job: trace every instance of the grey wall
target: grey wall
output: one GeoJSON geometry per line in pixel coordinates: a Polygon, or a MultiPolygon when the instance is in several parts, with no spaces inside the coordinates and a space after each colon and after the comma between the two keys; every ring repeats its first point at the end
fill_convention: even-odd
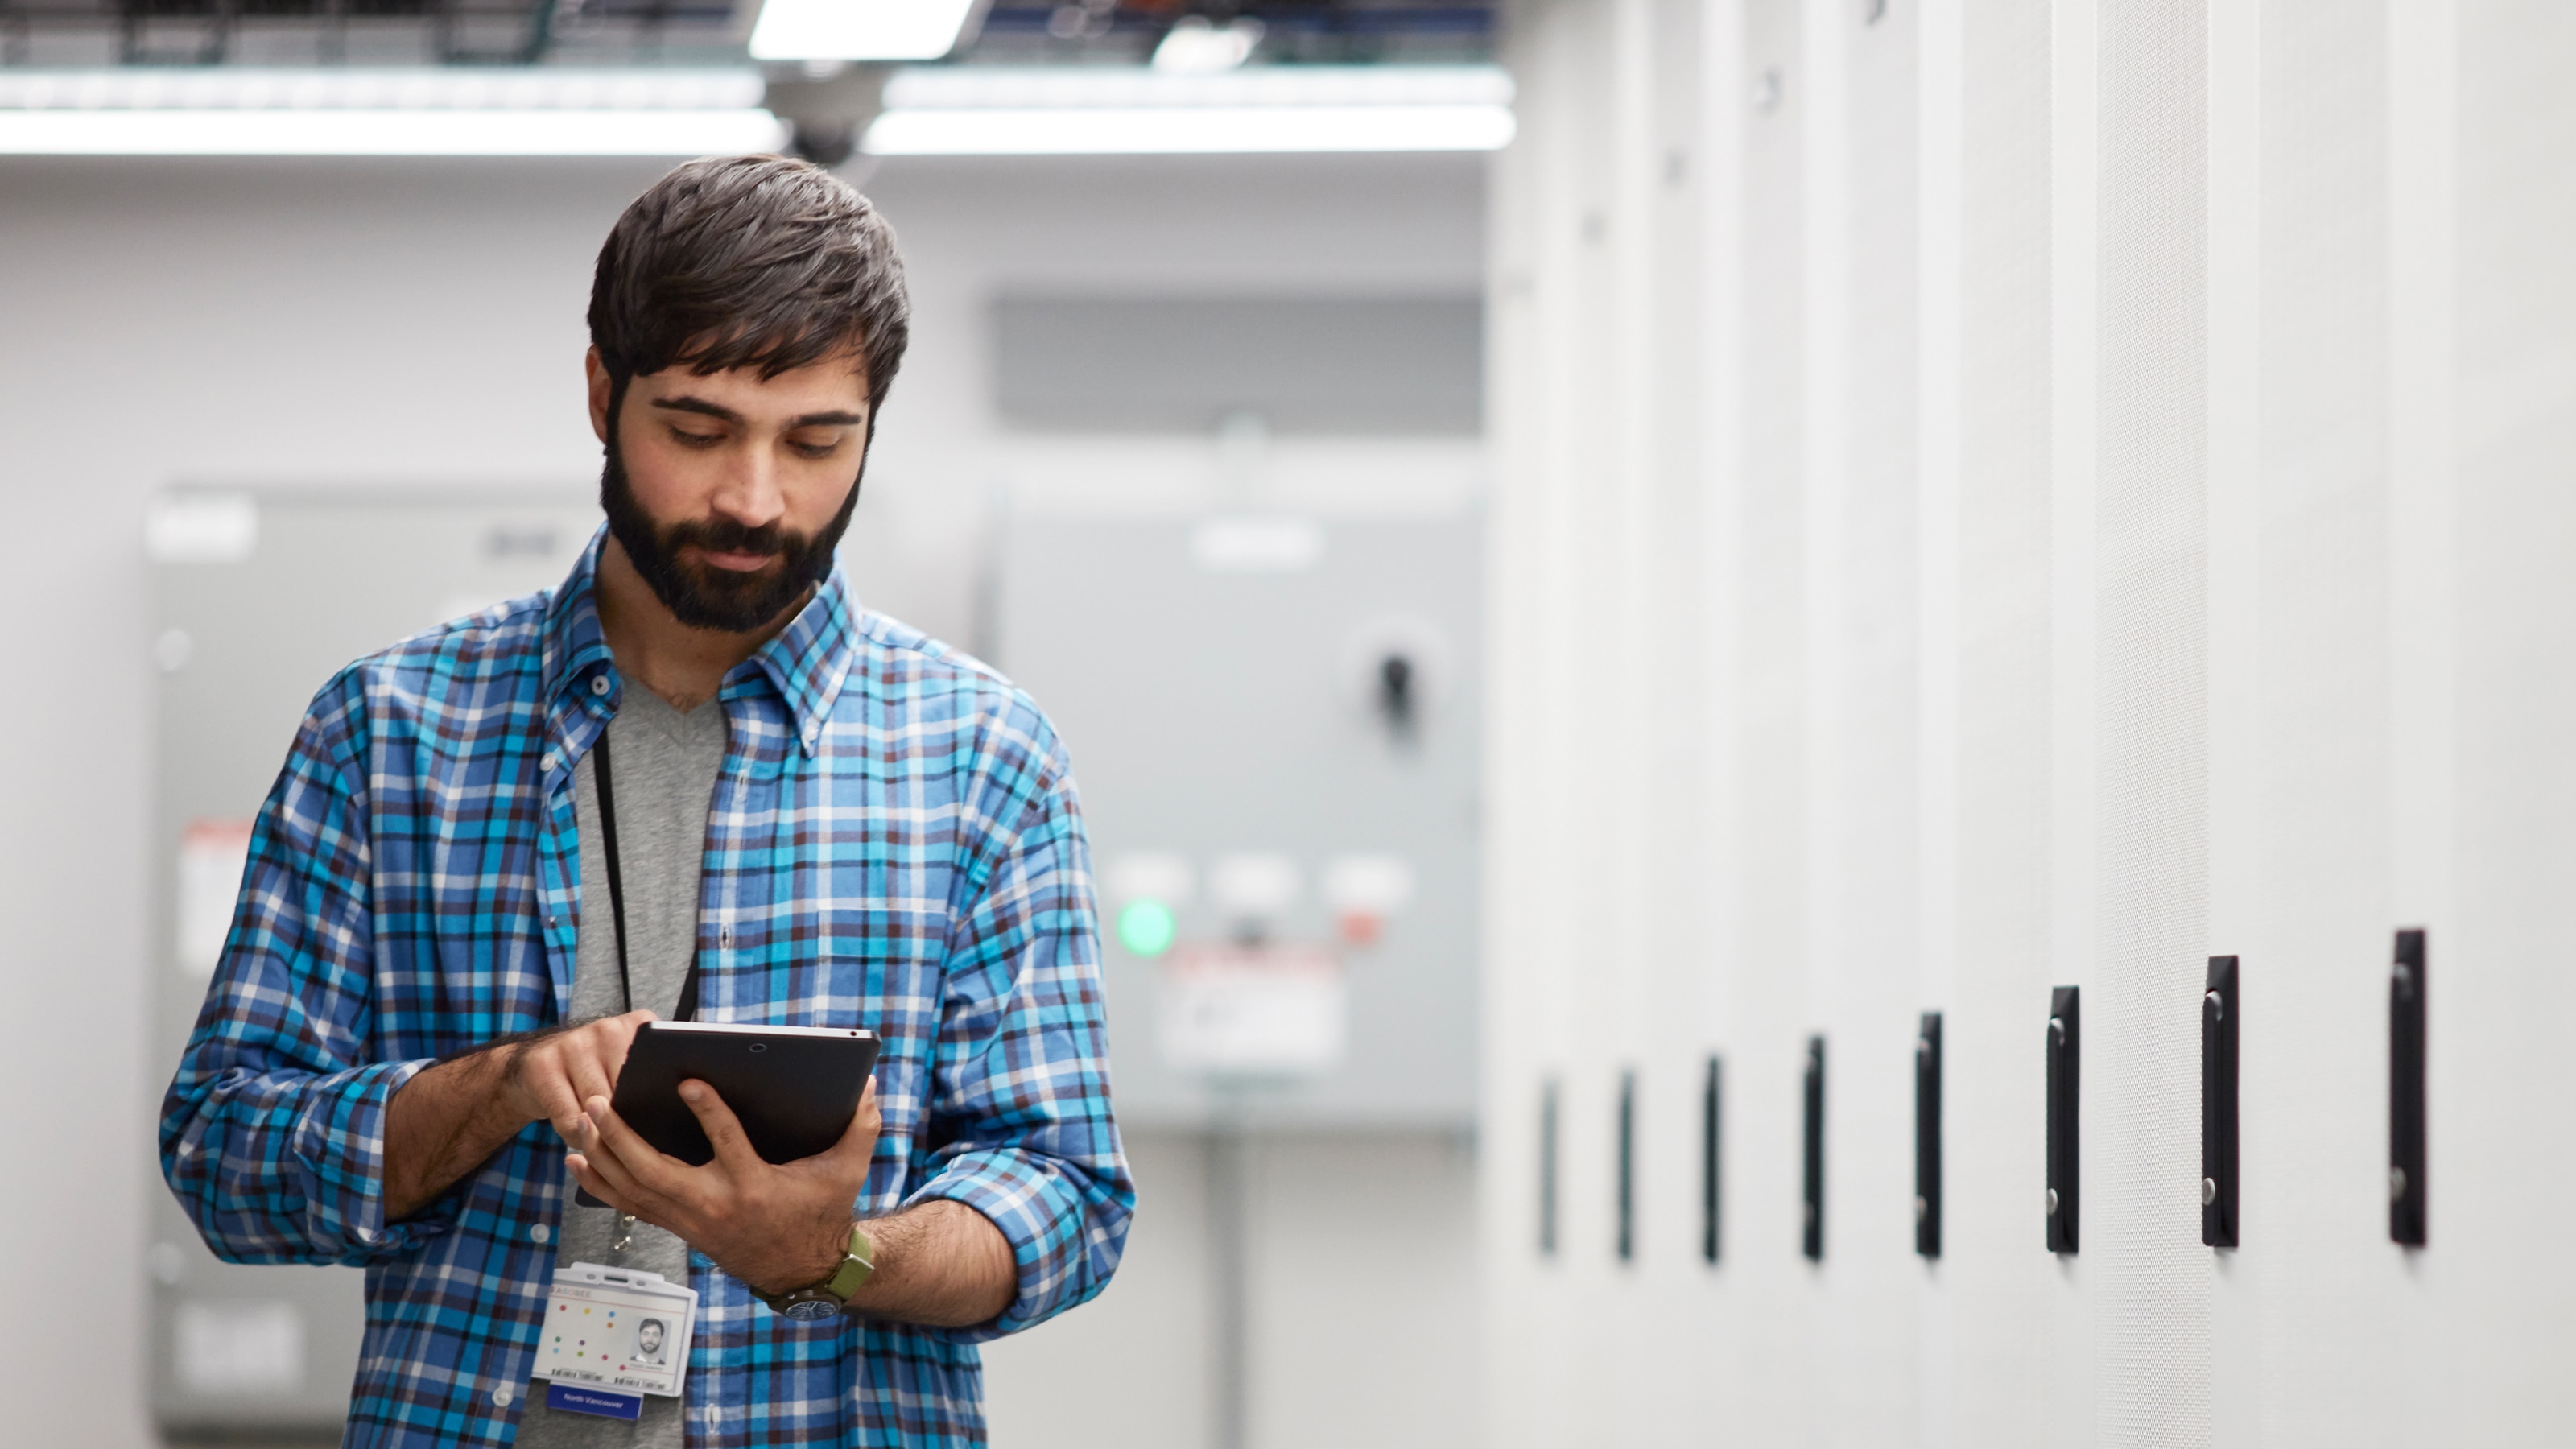
{"type": "Polygon", "coordinates": [[[1362,434],[1473,434],[1479,427],[1483,359],[1480,298],[1432,298],[1003,296],[996,309],[997,395],[1002,415],[1016,426],[1039,430],[1208,431],[1235,412],[1257,412],[1274,431],[1362,434]]]}
{"type": "MultiPolygon", "coordinates": [[[[1480,1442],[1472,1406],[1478,1384],[1472,1153],[1463,1137],[1406,1132],[1257,1136],[1248,1155],[1246,1449],[1295,1449],[1316,1444],[1458,1449],[1480,1442]]],[[[1144,1203],[1126,1261],[1111,1291],[1084,1309],[985,1349],[993,1442],[1003,1449],[1158,1449],[1219,1444],[1210,1382],[1216,1334],[1207,1274],[1211,1153],[1203,1136],[1146,1130],[1128,1139],[1144,1203]]]]}
{"type": "Polygon", "coordinates": [[[8,663],[28,702],[0,732],[7,784],[6,975],[16,1021],[45,1025],[0,1058],[0,1093],[49,1108],[14,1114],[4,1133],[13,1189],[0,1197],[0,1236],[23,1246],[12,1303],[47,1307],[0,1318],[0,1386],[29,1442],[142,1443],[140,1204],[157,1185],[150,1130],[169,1063],[141,1060],[144,832],[149,781],[141,508],[147,490],[174,478],[467,481],[577,480],[596,471],[578,387],[587,260],[605,223],[653,171],[641,165],[447,165],[56,163],[17,161],[0,166],[1,487],[31,544],[0,582],[10,617],[8,663]]]}
{"type": "MultiPolygon", "coordinates": [[[[141,878],[148,791],[141,505],[150,489],[176,479],[340,483],[583,483],[597,468],[581,402],[582,313],[592,255],[611,218],[659,167],[637,162],[20,161],[0,162],[0,480],[22,545],[0,578],[9,670],[24,702],[0,726],[7,842],[0,868],[1,977],[24,1033],[0,1059],[0,1097],[30,1105],[0,1126],[10,1188],[0,1195],[0,1239],[16,1246],[0,1336],[0,1398],[28,1443],[141,1444],[142,1195],[157,1191],[150,1127],[169,1063],[143,1059],[141,878]]],[[[1481,168],[1465,161],[1270,162],[928,163],[889,167],[868,181],[902,232],[916,284],[915,347],[891,402],[849,552],[863,595],[940,634],[967,640],[976,629],[979,545],[1003,483],[1069,501],[1187,503],[1235,475],[1212,437],[1057,438],[1003,433],[989,411],[989,300],[1000,289],[1458,295],[1481,275],[1481,168]]],[[[1322,439],[1283,441],[1250,467],[1262,489],[1352,507],[1447,506],[1472,493],[1481,458],[1474,443],[1322,439]]],[[[1166,1314],[1122,1311],[1115,1295],[1084,1318],[994,1352],[994,1399],[1024,1425],[1105,1351],[1140,1403],[1187,1374],[1168,1359],[1118,1351],[1108,1325],[1168,1328],[1166,1314]]],[[[1147,1145],[1134,1296],[1142,1303],[1201,1297],[1187,1141],[1147,1145]]],[[[1362,1172],[1380,1149],[1406,1162],[1401,1230],[1462,1243],[1471,1231],[1469,1169],[1446,1145],[1431,1140],[1359,1151],[1343,1171],[1362,1172]]],[[[1464,1267],[1411,1253],[1437,1320],[1462,1322],[1470,1291],[1464,1267]]],[[[1283,1302],[1279,1342],[1366,1345],[1366,1336],[1328,1340],[1339,1302],[1283,1302]]],[[[1397,1397],[1462,1393],[1467,1367],[1453,1357],[1397,1397]]],[[[1354,1281],[1372,1272],[1365,1248],[1341,1260],[1354,1281]]],[[[1306,1212],[1280,1230],[1309,1242],[1306,1212]]]]}

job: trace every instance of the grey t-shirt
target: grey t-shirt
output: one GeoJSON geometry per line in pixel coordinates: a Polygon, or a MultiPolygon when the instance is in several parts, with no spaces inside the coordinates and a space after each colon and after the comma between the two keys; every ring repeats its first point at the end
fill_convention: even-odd
{"type": "MultiPolygon", "coordinates": [[[[683,714],[630,676],[609,729],[632,1003],[670,1019],[697,948],[702,861],[712,796],[728,742],[724,709],[712,700],[683,714]]],[[[630,1009],[621,988],[605,846],[598,828],[595,749],[577,768],[575,786],[580,832],[582,910],[571,1002],[572,1020],[614,1015],[630,1009]]],[[[647,1396],[637,1421],[548,1411],[542,1386],[532,1386],[515,1443],[537,1449],[645,1446],[676,1449],[683,1443],[683,1398],[647,1396]]],[[[627,1251],[613,1250],[622,1224],[614,1209],[579,1207],[567,1172],[557,1266],[586,1262],[658,1273],[677,1284],[689,1281],[687,1245],[669,1233],[641,1222],[629,1225],[627,1251]]]]}

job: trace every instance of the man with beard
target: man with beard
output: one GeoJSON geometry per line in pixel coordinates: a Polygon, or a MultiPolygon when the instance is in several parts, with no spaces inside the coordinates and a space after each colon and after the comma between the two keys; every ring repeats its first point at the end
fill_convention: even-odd
{"type": "Polygon", "coordinates": [[[772,156],[683,165],[630,206],[601,250],[590,308],[589,412],[604,449],[604,527],[561,586],[421,635],[346,668],[317,695],[261,815],[223,962],[164,1105],[164,1175],[208,1242],[229,1260],[365,1265],[369,1314],[346,1444],[948,1445],[983,1442],[977,1342],[1036,1323],[1097,1293],[1118,1263],[1134,1198],[1107,1097],[1095,911],[1069,762],[1042,713],[987,667],[855,603],[835,562],[875,422],[908,336],[908,305],[891,232],[866,200],[827,172],[772,156]],[[837,1147],[776,1167],[749,1153],[731,1114],[702,1082],[682,1087],[719,1153],[699,1168],[652,1150],[609,1110],[614,1080],[639,1024],[655,1017],[874,1030],[884,1041],[874,1083],[837,1147]],[[532,1380],[555,1272],[578,1262],[660,1277],[698,1292],[682,1395],[630,1403],[532,1380]]]}

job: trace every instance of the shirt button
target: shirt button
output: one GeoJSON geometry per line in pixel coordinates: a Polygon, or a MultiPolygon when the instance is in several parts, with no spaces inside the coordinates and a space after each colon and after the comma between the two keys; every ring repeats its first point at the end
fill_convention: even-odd
{"type": "Polygon", "coordinates": [[[504,1385],[493,1390],[491,1396],[493,1403],[497,1406],[505,1408],[512,1402],[514,1395],[510,1386],[504,1385]]]}
{"type": "Polygon", "coordinates": [[[559,757],[555,751],[547,750],[541,760],[542,769],[548,772],[552,772],[558,767],[559,757]]]}
{"type": "Polygon", "coordinates": [[[603,673],[592,676],[590,684],[591,692],[596,696],[606,696],[610,691],[612,686],[607,676],[603,673]]]}
{"type": "Polygon", "coordinates": [[[533,1242],[543,1245],[549,1241],[551,1234],[549,1227],[543,1224],[538,1224],[531,1227],[530,1236],[533,1242]]]}
{"type": "Polygon", "coordinates": [[[549,914],[546,919],[547,926],[552,929],[557,927],[559,918],[553,914],[549,914]]]}

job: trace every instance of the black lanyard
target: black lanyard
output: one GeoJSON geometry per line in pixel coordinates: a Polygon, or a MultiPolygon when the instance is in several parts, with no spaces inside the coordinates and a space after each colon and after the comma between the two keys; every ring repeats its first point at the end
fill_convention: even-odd
{"type": "MultiPolygon", "coordinates": [[[[634,1007],[628,961],[626,925],[615,818],[609,734],[604,726],[593,748],[595,783],[623,1000],[628,1011],[634,1007]]],[[[700,969],[693,950],[691,963],[684,977],[676,1008],[669,1020],[688,1021],[696,1019],[700,987],[700,969]]]]}

